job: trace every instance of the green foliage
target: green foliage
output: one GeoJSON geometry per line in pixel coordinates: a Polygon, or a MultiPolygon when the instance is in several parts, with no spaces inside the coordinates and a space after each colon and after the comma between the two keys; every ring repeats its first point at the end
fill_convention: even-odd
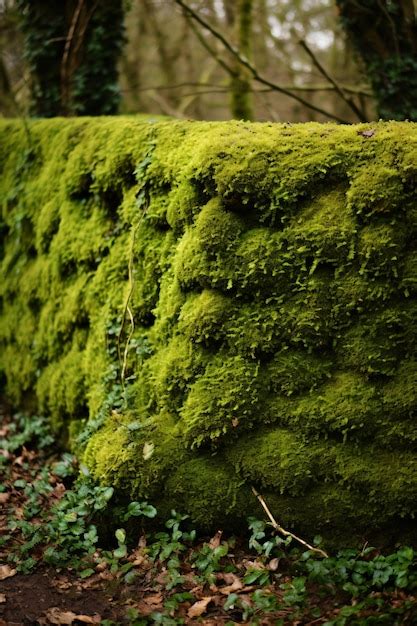
{"type": "Polygon", "coordinates": [[[312,528],[338,542],[344,537],[354,542],[374,531],[386,537],[390,527],[412,539],[413,517],[417,512],[416,433],[413,421],[417,404],[417,362],[415,333],[416,135],[415,125],[392,123],[346,127],[312,124],[298,126],[169,122],[138,118],[37,121],[29,124],[32,147],[16,122],[0,124],[3,153],[0,160],[2,305],[0,329],[0,364],[12,402],[41,408],[65,444],[78,454],[88,475],[127,500],[152,502],[166,518],[173,506],[186,512],[200,528],[236,525],[260,508],[249,487],[258,486],[279,520],[309,535],[312,528]]]}
{"type": "Polygon", "coordinates": [[[407,5],[400,2],[393,2],[382,4],[376,0],[370,0],[360,3],[350,0],[337,0],[342,23],[365,66],[367,77],[372,86],[376,100],[380,119],[417,121],[417,110],[415,102],[415,95],[417,91],[417,57],[416,53],[417,21],[414,11],[409,12],[407,5]],[[371,13],[374,19],[368,19],[371,13]]]}

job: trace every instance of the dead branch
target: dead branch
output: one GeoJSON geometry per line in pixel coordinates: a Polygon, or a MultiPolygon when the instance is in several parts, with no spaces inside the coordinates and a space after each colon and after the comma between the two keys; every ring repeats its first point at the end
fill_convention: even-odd
{"type": "Polygon", "coordinates": [[[368,121],[366,117],[360,109],[359,109],[351,97],[346,96],[343,89],[335,79],[327,71],[322,65],[314,53],[304,39],[300,39],[299,44],[309,56],[314,65],[323,76],[333,87],[336,92],[355,114],[362,123],[368,121]]]}
{"type": "Polygon", "coordinates": [[[177,5],[181,7],[183,11],[191,17],[205,29],[209,31],[239,63],[249,71],[254,81],[258,82],[282,94],[295,100],[306,107],[340,123],[349,123],[348,121],[329,111],[317,106],[298,95],[290,91],[262,76],[246,57],[242,56],[238,50],[218,31],[213,27],[183,0],[173,0],[177,5]]]}
{"type": "Polygon", "coordinates": [[[252,491],[262,506],[269,519],[271,524],[276,531],[285,536],[290,536],[302,545],[306,547],[311,551],[321,555],[325,558],[328,558],[328,554],[324,551],[319,548],[314,547],[309,544],[305,541],[293,533],[285,529],[276,521],[268,507],[264,499],[257,491],[253,486],[252,491]]]}

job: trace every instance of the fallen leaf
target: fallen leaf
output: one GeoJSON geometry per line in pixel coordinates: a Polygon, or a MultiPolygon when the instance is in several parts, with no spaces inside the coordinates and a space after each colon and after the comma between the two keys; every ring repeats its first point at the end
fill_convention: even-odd
{"type": "Polygon", "coordinates": [[[92,616],[76,614],[71,611],[64,611],[57,607],[52,607],[45,612],[45,616],[48,621],[53,624],[64,626],[64,625],[71,626],[75,620],[83,623],[90,624],[100,624],[101,620],[101,615],[95,614],[92,616]]]}
{"type": "Polygon", "coordinates": [[[205,613],[208,605],[212,600],[212,596],[208,596],[210,597],[205,597],[202,599],[194,603],[189,609],[187,614],[189,618],[193,618],[198,617],[205,613]]]}
{"type": "Polygon", "coordinates": [[[271,559],[267,566],[270,571],[276,571],[278,568],[280,560],[279,558],[275,558],[271,559]]]}
{"type": "Polygon", "coordinates": [[[10,497],[10,493],[6,492],[2,493],[0,493],[0,504],[4,504],[8,501],[10,497]]]}
{"type": "Polygon", "coordinates": [[[0,568],[0,580],[3,580],[10,577],[14,576],[16,573],[16,569],[12,569],[9,565],[1,565],[0,568]]]}
{"type": "Polygon", "coordinates": [[[100,562],[96,565],[96,568],[95,568],[97,572],[101,572],[107,569],[108,567],[108,563],[104,560],[100,562]]]}
{"type": "Polygon", "coordinates": [[[58,589],[64,590],[68,589],[72,587],[72,583],[68,580],[65,578],[59,578],[54,581],[53,580],[51,584],[58,589]]]}
{"type": "Polygon", "coordinates": [[[76,614],[71,611],[63,611],[57,607],[52,607],[45,612],[45,616],[48,621],[52,624],[65,625],[71,625],[76,618],[76,614]]]}
{"type": "Polygon", "coordinates": [[[216,548],[220,546],[221,539],[222,535],[222,531],[220,530],[218,530],[215,535],[211,538],[208,545],[209,545],[210,549],[214,550],[216,548]]]}
{"type": "Polygon", "coordinates": [[[227,595],[243,588],[243,584],[239,577],[231,573],[227,575],[230,582],[229,584],[223,587],[219,588],[220,593],[227,595]]]}
{"type": "Polygon", "coordinates": [[[163,597],[161,593],[153,594],[152,595],[146,596],[138,603],[137,608],[142,616],[147,616],[156,611],[162,608],[163,597]]]}
{"type": "Polygon", "coordinates": [[[246,569],[253,569],[260,570],[265,569],[265,565],[261,562],[257,560],[254,561],[246,559],[243,559],[242,562],[246,569]]]}
{"type": "Polygon", "coordinates": [[[6,601],[6,595],[2,593],[0,593],[0,603],[5,603],[6,601]]]}
{"type": "Polygon", "coordinates": [[[227,572],[218,572],[217,574],[217,578],[224,581],[227,585],[233,584],[234,580],[238,577],[235,574],[227,572]]]}

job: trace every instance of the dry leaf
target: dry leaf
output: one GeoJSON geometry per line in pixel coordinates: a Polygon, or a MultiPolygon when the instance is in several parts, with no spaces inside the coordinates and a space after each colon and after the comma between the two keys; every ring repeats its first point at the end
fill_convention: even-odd
{"type": "Polygon", "coordinates": [[[60,590],[65,590],[72,587],[72,583],[64,576],[53,578],[55,579],[51,581],[51,585],[57,589],[60,590]]]}
{"type": "Polygon", "coordinates": [[[95,568],[97,572],[101,572],[107,569],[108,567],[108,563],[104,560],[100,562],[96,565],[96,568],[95,568]]]}
{"type": "Polygon", "coordinates": [[[9,565],[1,565],[0,568],[0,580],[3,580],[10,577],[15,575],[16,573],[16,569],[12,569],[9,565]]]}
{"type": "Polygon", "coordinates": [[[6,595],[2,593],[0,593],[0,603],[5,603],[6,601],[6,595]]]}
{"type": "Polygon", "coordinates": [[[194,603],[189,609],[187,614],[189,618],[193,618],[198,617],[205,613],[208,605],[212,600],[212,596],[208,596],[210,597],[205,597],[202,599],[194,603]]]}
{"type": "Polygon", "coordinates": [[[0,493],[0,504],[4,504],[8,501],[10,497],[10,493],[6,492],[2,493],[0,493]]]}
{"type": "Polygon", "coordinates": [[[57,607],[52,607],[45,612],[45,616],[50,623],[63,626],[71,626],[75,620],[79,621],[86,624],[100,624],[101,620],[101,615],[95,614],[92,616],[76,614],[71,611],[64,611],[57,607]]]}
{"type": "Polygon", "coordinates": [[[158,593],[147,596],[142,600],[138,603],[137,608],[142,616],[147,616],[156,611],[162,608],[163,597],[161,593],[158,593]]]}
{"type": "Polygon", "coordinates": [[[246,569],[253,569],[260,570],[265,569],[265,565],[261,562],[258,560],[253,561],[247,559],[243,559],[242,562],[246,569]]]}
{"type": "Polygon", "coordinates": [[[45,616],[51,624],[64,625],[71,625],[76,618],[76,614],[71,611],[63,611],[57,607],[52,607],[45,612],[45,616]]]}
{"type": "Polygon", "coordinates": [[[278,568],[280,560],[279,558],[275,558],[271,559],[267,566],[270,571],[276,571],[278,568]]]}
{"type": "Polygon", "coordinates": [[[222,531],[220,530],[218,530],[215,535],[211,538],[208,545],[209,545],[210,549],[214,550],[216,548],[220,546],[221,539],[222,535],[222,531]]]}
{"type": "Polygon", "coordinates": [[[227,595],[243,588],[243,584],[239,577],[231,573],[226,574],[228,580],[225,581],[230,583],[228,585],[221,588],[219,588],[220,593],[227,595]]]}

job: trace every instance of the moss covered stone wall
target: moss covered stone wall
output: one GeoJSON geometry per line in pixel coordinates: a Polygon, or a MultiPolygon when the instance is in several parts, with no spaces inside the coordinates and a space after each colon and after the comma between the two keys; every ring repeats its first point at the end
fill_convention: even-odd
{"type": "Polygon", "coordinates": [[[356,126],[178,122],[133,118],[32,121],[26,131],[20,122],[0,122],[1,274],[0,364],[8,395],[15,404],[48,414],[55,429],[73,447],[96,478],[131,496],[148,498],[163,510],[173,507],[187,512],[203,527],[234,523],[260,510],[249,486],[256,486],[281,522],[308,534],[359,538],[373,531],[410,529],[417,506],[417,127],[407,122],[356,126]]]}

